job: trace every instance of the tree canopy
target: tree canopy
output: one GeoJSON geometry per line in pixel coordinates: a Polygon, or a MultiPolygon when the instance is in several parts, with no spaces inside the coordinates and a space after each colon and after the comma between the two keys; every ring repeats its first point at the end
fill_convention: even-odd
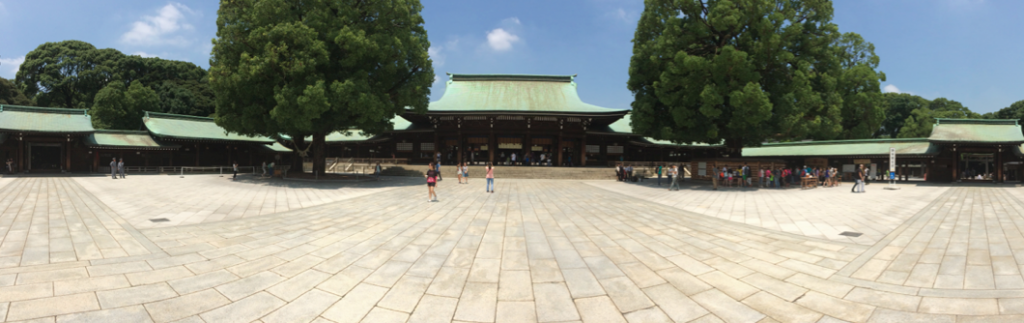
{"type": "Polygon", "coordinates": [[[632,123],[634,131],[646,136],[680,142],[724,143],[736,151],[743,146],[755,146],[767,139],[781,140],[810,138],[825,139],[867,137],[876,131],[884,118],[885,103],[879,89],[879,82],[885,79],[884,74],[875,71],[878,61],[873,46],[854,33],[841,34],[832,22],[832,5],[826,0],[783,0],[771,2],[753,0],[711,1],[689,0],[647,0],[635,34],[628,86],[634,95],[632,123]]]}
{"type": "Polygon", "coordinates": [[[906,120],[903,126],[899,131],[898,137],[903,138],[910,138],[929,137],[936,118],[963,119],[974,119],[981,118],[980,114],[973,112],[968,108],[962,105],[960,102],[943,98],[938,98],[929,102],[926,106],[914,109],[906,120]]]}
{"type": "Polygon", "coordinates": [[[23,94],[23,93],[14,83],[9,80],[4,78],[0,78],[0,104],[25,105],[32,105],[31,100],[23,94]]]}
{"type": "Polygon", "coordinates": [[[94,127],[104,129],[138,130],[141,126],[144,112],[147,108],[159,105],[159,98],[155,91],[142,85],[141,81],[135,80],[127,88],[122,81],[113,81],[97,93],[94,104],[90,112],[94,127]]]}
{"type": "MultiPolygon", "coordinates": [[[[123,83],[121,91],[130,91],[129,87],[137,81],[156,92],[160,100],[154,104],[142,108],[152,111],[204,116],[208,116],[214,113],[213,94],[207,81],[207,71],[193,63],[124,54],[114,49],[98,49],[88,43],[75,40],[44,43],[26,55],[26,61],[20,66],[16,79],[17,85],[25,89],[25,98],[35,100],[35,105],[86,109],[96,106],[96,96],[104,89],[117,90],[111,87],[111,82],[123,83]]],[[[96,127],[109,125],[105,121],[96,127]]],[[[101,104],[110,108],[109,102],[101,104]]],[[[134,112],[123,111],[129,115],[134,112]]]]}
{"type": "Polygon", "coordinates": [[[210,83],[216,95],[216,123],[227,130],[248,135],[270,135],[287,134],[297,141],[297,151],[303,154],[302,138],[311,134],[315,171],[324,171],[324,137],[331,132],[356,128],[371,134],[389,130],[392,117],[408,108],[421,112],[425,111],[434,74],[428,53],[429,43],[420,13],[422,7],[418,0],[356,2],[326,1],[297,2],[281,0],[235,0],[221,2],[217,22],[218,29],[211,58],[210,83]]]}
{"type": "Polygon", "coordinates": [[[922,97],[906,93],[886,93],[882,95],[887,102],[888,108],[882,126],[877,132],[876,137],[883,137],[896,138],[904,124],[911,115],[912,111],[928,106],[929,100],[922,97]]]}

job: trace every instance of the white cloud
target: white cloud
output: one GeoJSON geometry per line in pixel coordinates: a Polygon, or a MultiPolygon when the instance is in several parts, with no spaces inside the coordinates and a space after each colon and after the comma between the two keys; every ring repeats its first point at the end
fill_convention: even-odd
{"type": "MultiPolygon", "coordinates": [[[[496,51],[506,51],[512,49],[513,43],[519,42],[520,38],[502,28],[497,28],[487,33],[487,40],[490,47],[496,51]]],[[[517,23],[518,19],[516,19],[517,23]]]]}
{"type": "Polygon", "coordinates": [[[159,9],[156,16],[143,16],[140,20],[133,23],[131,30],[122,35],[121,41],[128,44],[139,45],[157,45],[168,44],[182,46],[188,45],[191,42],[179,35],[172,35],[180,30],[191,30],[195,28],[186,21],[187,17],[197,15],[194,11],[182,4],[172,2],[159,9]]]}
{"type": "Polygon", "coordinates": [[[440,67],[444,65],[444,61],[445,57],[441,52],[444,46],[432,46],[428,49],[428,53],[433,63],[433,67],[440,67]]]}
{"type": "Polygon", "coordinates": [[[142,51],[137,51],[133,53],[130,55],[140,56],[146,58],[156,57],[158,56],[154,54],[150,54],[142,51]]]}
{"type": "Polygon", "coordinates": [[[25,60],[25,55],[17,58],[0,58],[0,76],[10,79],[14,78],[20,66],[25,60]]]}
{"type": "Polygon", "coordinates": [[[900,89],[894,85],[893,84],[889,84],[884,87],[883,86],[882,92],[885,93],[902,93],[900,89]]]}
{"type": "Polygon", "coordinates": [[[517,25],[521,25],[521,24],[520,20],[516,17],[513,17],[503,20],[504,23],[517,25]]]}

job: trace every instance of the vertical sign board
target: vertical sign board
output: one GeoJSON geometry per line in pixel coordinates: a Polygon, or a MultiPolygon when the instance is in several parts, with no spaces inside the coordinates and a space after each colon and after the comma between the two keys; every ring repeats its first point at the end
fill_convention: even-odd
{"type": "Polygon", "coordinates": [[[890,178],[893,178],[895,174],[896,168],[896,149],[894,148],[890,148],[890,153],[889,168],[890,178]]]}

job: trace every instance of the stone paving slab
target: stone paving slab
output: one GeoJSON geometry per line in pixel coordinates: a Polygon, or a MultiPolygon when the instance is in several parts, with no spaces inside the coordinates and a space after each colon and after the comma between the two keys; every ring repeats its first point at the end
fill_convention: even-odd
{"type": "MultiPolygon", "coordinates": [[[[0,192],[25,192],[23,200],[0,198],[8,207],[19,206],[12,219],[27,213],[31,229],[37,211],[46,216],[46,225],[19,235],[8,230],[4,238],[29,240],[50,236],[51,223],[81,216],[77,210],[49,205],[67,199],[101,213],[139,243],[156,249],[144,254],[37,264],[20,262],[0,270],[0,309],[6,320],[172,322],[310,322],[574,322],[954,322],[1018,321],[1024,313],[1024,287],[1013,288],[1022,275],[1019,259],[1024,207],[1012,187],[939,187],[938,192],[912,192],[894,198],[932,197],[909,214],[873,242],[831,239],[737,222],[620,192],[619,183],[531,180],[499,180],[495,194],[484,193],[482,186],[441,182],[439,202],[426,202],[424,185],[409,186],[409,179],[356,187],[337,184],[316,189],[337,193],[335,201],[289,204],[285,210],[228,219],[209,217],[194,223],[184,221],[138,230],[122,218],[146,218],[118,195],[90,190],[115,182],[104,178],[17,178],[0,187],[0,192]]],[[[251,205],[250,193],[267,190],[266,183],[232,182],[208,175],[205,180],[237,194],[187,203],[165,203],[164,210],[204,209],[236,197],[233,203],[251,205]]],[[[793,191],[770,197],[777,205],[798,206],[804,198],[849,199],[850,194],[839,190],[793,191]]],[[[154,181],[116,182],[141,192],[146,185],[175,186],[178,177],[154,177],[154,181]]],[[[100,221],[87,232],[112,230],[100,221]]],[[[705,197],[715,199],[734,192],[711,192],[705,197]]],[[[283,182],[278,188],[287,197],[291,189],[283,182]]]]}

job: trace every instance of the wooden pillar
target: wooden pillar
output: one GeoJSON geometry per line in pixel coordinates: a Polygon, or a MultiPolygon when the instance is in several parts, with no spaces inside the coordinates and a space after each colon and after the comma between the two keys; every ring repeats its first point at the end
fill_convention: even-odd
{"type": "Polygon", "coordinates": [[[586,136],[584,133],[584,135],[580,142],[580,152],[579,165],[582,166],[586,166],[587,151],[586,146],[586,136]]]}
{"type": "Polygon", "coordinates": [[[457,154],[457,160],[456,165],[458,165],[465,161],[464,157],[469,157],[463,154],[466,150],[465,139],[463,134],[460,129],[458,133],[457,146],[458,149],[457,154]]]}
{"type": "Polygon", "coordinates": [[[560,131],[557,138],[556,148],[557,150],[557,166],[562,166],[563,164],[563,149],[562,145],[563,137],[562,132],[560,131]]]}
{"type": "Polygon", "coordinates": [[[65,165],[66,163],[65,170],[68,172],[72,171],[71,170],[71,149],[72,143],[69,137],[69,141],[65,142],[66,147],[65,152],[65,160],[66,158],[65,165]]]}
{"type": "MultiPolygon", "coordinates": [[[[522,156],[521,160],[525,163],[523,165],[530,166],[525,164],[526,157],[528,154],[532,154],[532,138],[530,130],[528,129],[522,142],[522,156]]],[[[534,157],[531,156],[531,163],[534,162],[534,157]]]]}
{"type": "Polygon", "coordinates": [[[92,171],[95,172],[98,170],[99,161],[99,157],[100,155],[98,150],[94,150],[92,151],[93,159],[93,164],[92,171]]]}
{"type": "Polygon", "coordinates": [[[952,169],[953,174],[952,179],[953,182],[957,182],[959,179],[959,159],[954,147],[954,151],[952,153],[953,156],[952,169]]]}
{"type": "Polygon", "coordinates": [[[434,149],[430,156],[431,161],[437,161],[437,155],[440,151],[441,153],[440,145],[440,141],[438,131],[434,130],[434,149]]]}
{"type": "Polygon", "coordinates": [[[1004,183],[1003,178],[1002,155],[1002,151],[1001,147],[1000,147],[997,152],[996,157],[996,164],[995,162],[997,180],[994,182],[999,183],[1004,183]]]}
{"type": "Polygon", "coordinates": [[[19,136],[17,164],[18,172],[22,172],[28,168],[25,165],[25,161],[26,157],[25,154],[25,149],[24,140],[19,136]]]}
{"type": "Polygon", "coordinates": [[[488,148],[489,162],[493,165],[495,162],[495,151],[497,147],[495,135],[492,129],[489,134],[488,143],[488,148]]]}

